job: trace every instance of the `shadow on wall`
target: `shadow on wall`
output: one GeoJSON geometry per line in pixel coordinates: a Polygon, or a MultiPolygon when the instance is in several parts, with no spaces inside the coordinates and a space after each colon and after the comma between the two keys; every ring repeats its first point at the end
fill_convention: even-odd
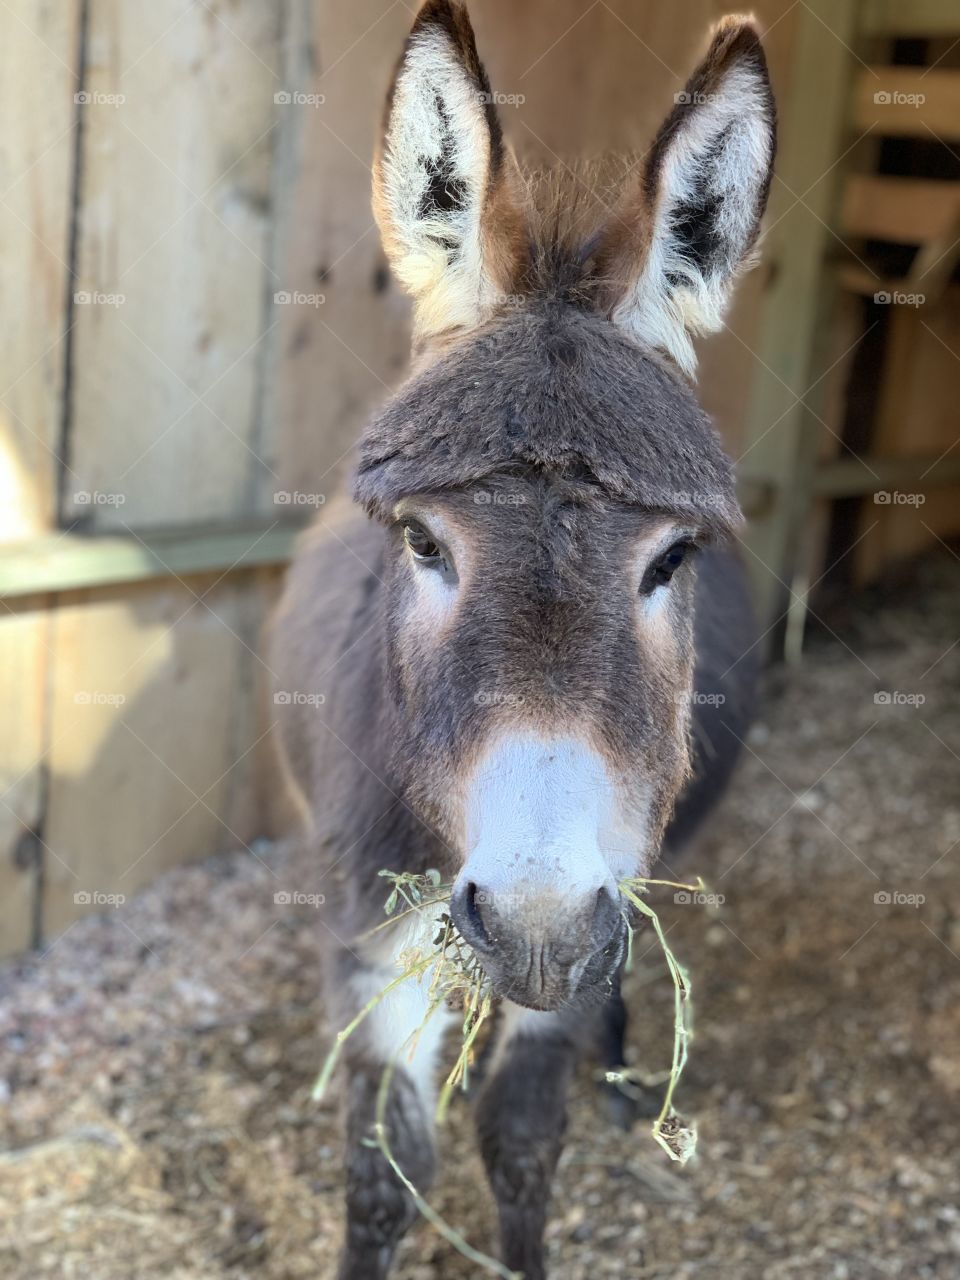
{"type": "Polygon", "coordinates": [[[170,867],[226,849],[240,848],[279,829],[289,821],[271,742],[272,707],[267,696],[268,675],[259,653],[262,622],[279,589],[280,573],[258,569],[223,580],[194,578],[180,583],[152,583],[77,593],[60,601],[28,599],[0,622],[6,650],[17,637],[25,662],[10,668],[16,679],[33,681],[21,690],[17,714],[22,717],[17,758],[4,761],[2,827],[4,857],[0,877],[0,953],[10,953],[51,938],[82,915],[112,906],[170,867]]]}

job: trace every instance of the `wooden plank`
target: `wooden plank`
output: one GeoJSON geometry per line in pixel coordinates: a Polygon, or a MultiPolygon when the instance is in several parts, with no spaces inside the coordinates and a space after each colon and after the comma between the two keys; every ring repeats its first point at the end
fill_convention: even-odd
{"type": "Polygon", "coordinates": [[[234,528],[199,528],[184,526],[158,531],[90,536],[75,534],[52,535],[26,544],[12,546],[0,556],[0,599],[9,599],[38,592],[65,592],[120,583],[212,572],[235,572],[258,566],[285,563],[304,524],[275,524],[253,519],[234,528]]]}
{"type": "MultiPolygon", "coordinates": [[[[80,0],[50,4],[43,0],[21,0],[7,16],[5,38],[0,44],[0,117],[4,121],[0,152],[0,330],[0,543],[34,537],[51,528],[55,520],[64,369],[72,172],[80,0]]],[[[32,943],[42,847],[33,833],[42,833],[45,791],[46,669],[49,641],[49,616],[43,600],[23,601],[17,613],[0,607],[0,698],[6,730],[0,737],[0,956],[15,953],[32,943]]]]}
{"type": "Polygon", "coordinates": [[[936,180],[892,177],[870,174],[854,174],[844,182],[839,229],[846,235],[883,240],[900,244],[919,244],[941,237],[949,231],[960,208],[960,184],[936,180]]]}
{"type": "Polygon", "coordinates": [[[866,35],[895,37],[904,36],[920,37],[955,34],[960,32],[960,17],[955,0],[909,0],[909,4],[901,0],[864,0],[861,18],[861,29],[866,35]]]}
{"type": "Polygon", "coordinates": [[[4,123],[0,159],[0,291],[6,303],[0,310],[0,350],[4,355],[0,378],[0,542],[50,528],[55,519],[65,351],[72,161],[75,142],[79,0],[50,5],[38,0],[23,0],[0,48],[0,110],[4,123]]]}
{"type": "MultiPolygon", "coordinates": [[[[896,458],[911,467],[918,458],[941,458],[938,468],[949,476],[960,452],[957,430],[957,382],[960,359],[960,287],[952,286],[936,304],[917,308],[897,307],[892,310],[874,448],[880,457],[896,458]]],[[[878,505],[864,502],[860,520],[864,537],[856,549],[858,577],[868,579],[893,562],[935,545],[937,536],[949,541],[960,533],[960,485],[930,490],[926,479],[896,485],[902,492],[919,493],[925,500],[878,505]]]]}
{"type": "MultiPolygon", "coordinates": [[[[258,761],[254,678],[262,669],[254,655],[261,608],[242,584],[224,582],[215,587],[201,604],[183,585],[154,585],[84,594],[57,610],[49,759],[50,791],[45,829],[46,853],[43,905],[43,933],[49,938],[87,911],[110,909],[110,895],[129,896],[166,868],[250,841],[263,829],[250,801],[258,761]]],[[[212,584],[192,583],[198,596],[212,584]]]]}
{"type": "Polygon", "coordinates": [[[280,477],[261,474],[256,508],[264,514],[273,509],[273,489],[334,492],[349,465],[351,447],[366,417],[402,379],[409,353],[409,307],[406,298],[390,278],[371,211],[371,163],[383,96],[412,17],[405,5],[384,6],[381,0],[359,0],[347,6],[315,1],[290,7],[282,87],[295,101],[277,108],[279,141],[275,206],[275,290],[297,300],[270,307],[270,374],[264,418],[264,448],[280,477]]]}
{"type": "Polygon", "coordinates": [[[954,212],[953,222],[943,234],[921,246],[912,263],[906,278],[907,290],[923,298],[924,303],[934,303],[948,287],[960,256],[960,205],[954,212]]]}
{"type": "Polygon", "coordinates": [[[824,270],[825,253],[834,242],[829,231],[839,197],[839,167],[849,87],[850,46],[854,38],[856,5],[850,0],[830,5],[823,0],[803,7],[795,53],[792,94],[786,106],[768,222],[773,226],[765,250],[772,263],[745,433],[746,443],[738,464],[743,481],[774,485],[777,493],[768,513],[752,521],[745,538],[761,625],[771,627],[787,608],[822,427],[819,422],[827,388],[819,375],[832,363],[825,353],[830,338],[833,295],[824,270]]]}
{"type": "MultiPolygon", "coordinates": [[[[935,456],[871,457],[864,459],[846,457],[835,459],[819,466],[815,475],[813,489],[816,496],[832,498],[896,490],[925,493],[936,488],[960,485],[960,456],[945,456],[941,453],[935,456]]],[[[910,428],[903,428],[903,439],[909,439],[912,433],[910,428]]]]}
{"type": "Polygon", "coordinates": [[[884,136],[908,136],[927,139],[932,136],[946,143],[960,141],[960,71],[940,68],[929,69],[898,66],[875,66],[861,70],[856,78],[853,107],[854,126],[860,131],[871,129],[884,136]]]}
{"type": "Polygon", "coordinates": [[[265,625],[279,599],[285,583],[285,574],[281,566],[264,566],[256,569],[247,582],[247,588],[241,599],[245,628],[243,632],[249,646],[245,655],[244,687],[250,692],[244,704],[244,718],[238,725],[236,739],[242,748],[243,742],[256,741],[249,773],[239,770],[230,776],[234,783],[224,802],[227,820],[234,831],[248,830],[271,837],[280,837],[296,829],[299,816],[294,810],[286,782],[281,774],[273,726],[276,713],[272,695],[271,671],[267,668],[263,640],[265,625]]]}
{"type": "Polygon", "coordinates": [[[256,449],[268,224],[277,46],[281,9],[253,0],[190,5],[167,0],[135,6],[135,19],[123,0],[90,0],[80,202],[71,457],[76,475],[67,494],[66,513],[100,529],[234,516],[247,507],[255,480],[268,469],[256,449]]]}
{"type": "Polygon", "coordinates": [[[14,954],[33,943],[42,847],[32,833],[42,833],[45,794],[44,753],[47,703],[45,677],[51,622],[41,600],[16,614],[0,609],[0,704],[8,730],[3,735],[0,757],[0,956],[14,954]]]}

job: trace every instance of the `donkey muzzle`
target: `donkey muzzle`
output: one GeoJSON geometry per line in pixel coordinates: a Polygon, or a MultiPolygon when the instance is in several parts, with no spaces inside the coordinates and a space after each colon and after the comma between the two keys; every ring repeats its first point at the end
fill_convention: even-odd
{"type": "Polygon", "coordinates": [[[538,882],[521,882],[498,888],[483,885],[470,877],[468,865],[455,886],[451,902],[451,916],[456,927],[476,953],[497,994],[529,1008],[548,1011],[576,1000],[604,999],[622,955],[626,931],[615,882],[601,883],[571,899],[538,882]]]}

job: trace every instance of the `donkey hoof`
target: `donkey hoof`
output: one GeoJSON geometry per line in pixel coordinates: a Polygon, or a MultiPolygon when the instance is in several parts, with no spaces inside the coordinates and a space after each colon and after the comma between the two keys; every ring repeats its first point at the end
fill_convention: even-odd
{"type": "Polygon", "coordinates": [[[629,1095],[614,1083],[604,1082],[601,1087],[604,1107],[609,1122],[616,1127],[628,1132],[638,1120],[651,1119],[658,1115],[661,1110],[664,1090],[631,1083],[629,1095]]]}

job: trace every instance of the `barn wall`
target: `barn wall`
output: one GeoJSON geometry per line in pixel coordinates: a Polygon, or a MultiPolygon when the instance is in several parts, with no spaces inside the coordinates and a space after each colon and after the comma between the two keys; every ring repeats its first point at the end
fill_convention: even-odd
{"type": "MultiPolygon", "coordinates": [[[[0,46],[4,147],[0,151],[0,274],[7,303],[0,318],[6,392],[0,398],[0,537],[12,548],[31,538],[96,538],[217,523],[245,529],[236,560],[253,559],[261,540],[322,503],[342,479],[359,425],[403,375],[408,343],[408,304],[388,278],[369,207],[370,161],[384,87],[409,23],[408,7],[374,0],[335,5],[319,0],[86,0],[19,0],[19,25],[0,46]]],[[[276,823],[276,789],[258,633],[278,588],[279,568],[189,573],[19,597],[0,610],[0,696],[15,729],[0,741],[0,951],[12,952],[57,932],[107,894],[128,894],[165,867],[254,840],[276,823]]],[[[520,154],[536,162],[646,145],[696,57],[708,25],[727,5],[688,0],[680,22],[674,1],[474,0],[471,9],[495,87],[518,101],[503,108],[505,128],[520,154]]],[[[703,396],[735,453],[749,392],[766,271],[760,270],[744,286],[728,330],[703,351],[703,396]]],[[[754,7],[766,28],[775,86],[785,103],[799,9],[787,0],[764,0],[754,7]]]]}

